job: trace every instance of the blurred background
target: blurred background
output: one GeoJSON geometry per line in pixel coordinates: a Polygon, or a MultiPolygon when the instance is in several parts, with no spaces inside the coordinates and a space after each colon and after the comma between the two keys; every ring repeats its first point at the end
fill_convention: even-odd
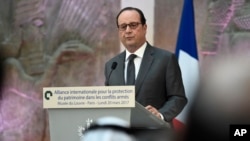
{"type": "MultiPolygon", "coordinates": [[[[183,5],[184,0],[139,0],[135,1],[131,0],[65,0],[1,0],[0,5],[0,104],[0,141],[49,141],[49,130],[47,114],[46,110],[42,106],[42,87],[48,87],[71,86],[93,86],[104,85],[104,66],[106,61],[115,55],[124,50],[119,41],[116,23],[116,15],[120,9],[126,6],[131,6],[140,8],[144,13],[147,20],[148,27],[147,40],[153,45],[174,52],[176,47],[177,38],[183,5]]],[[[244,56],[250,53],[250,1],[244,0],[194,0],[195,22],[195,28],[200,69],[202,76],[206,76],[217,59],[234,55],[244,56]]],[[[226,72],[231,68],[221,70],[226,72]]],[[[243,84],[249,85],[249,81],[243,84]]],[[[233,66],[240,68],[240,66],[233,66]]]]}

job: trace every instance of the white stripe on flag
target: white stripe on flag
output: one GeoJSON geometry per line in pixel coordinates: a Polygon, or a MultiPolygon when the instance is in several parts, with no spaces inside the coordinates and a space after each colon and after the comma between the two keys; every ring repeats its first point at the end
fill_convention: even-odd
{"type": "Polygon", "coordinates": [[[192,105],[194,98],[195,91],[197,87],[199,79],[199,64],[197,59],[195,58],[194,58],[187,53],[181,50],[180,49],[178,61],[179,63],[182,75],[184,87],[185,89],[187,99],[188,97],[188,102],[184,109],[183,110],[176,118],[178,120],[184,123],[186,123],[188,111],[189,111],[191,105],[192,105]]]}

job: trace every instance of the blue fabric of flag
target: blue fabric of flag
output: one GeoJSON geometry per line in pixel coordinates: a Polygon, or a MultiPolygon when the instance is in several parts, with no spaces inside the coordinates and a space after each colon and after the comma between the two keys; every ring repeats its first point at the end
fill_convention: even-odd
{"type": "Polygon", "coordinates": [[[184,3],[182,13],[181,21],[180,23],[178,36],[177,41],[176,52],[175,52],[177,57],[179,57],[179,53],[181,49],[182,50],[189,54],[193,57],[197,59],[198,59],[197,49],[196,45],[195,26],[194,13],[193,0],[184,0],[184,3]]]}

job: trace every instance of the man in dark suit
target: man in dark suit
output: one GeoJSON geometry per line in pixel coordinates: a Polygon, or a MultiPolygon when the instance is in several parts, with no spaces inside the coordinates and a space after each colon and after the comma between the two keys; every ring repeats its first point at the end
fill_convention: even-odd
{"type": "Polygon", "coordinates": [[[117,25],[119,32],[119,37],[126,50],[108,61],[105,65],[105,74],[106,78],[105,85],[126,85],[129,78],[127,78],[129,74],[127,71],[129,59],[128,59],[131,54],[135,54],[136,56],[134,60],[133,60],[135,68],[134,76],[135,82],[127,85],[135,85],[136,101],[137,101],[153,114],[162,119],[169,122],[181,112],[187,102],[186,98],[180,70],[178,62],[174,54],[168,51],[158,48],[152,46],[147,42],[146,37],[147,26],[145,17],[141,10],[137,8],[130,7],[126,7],[119,12],[116,19],[117,25]]]}

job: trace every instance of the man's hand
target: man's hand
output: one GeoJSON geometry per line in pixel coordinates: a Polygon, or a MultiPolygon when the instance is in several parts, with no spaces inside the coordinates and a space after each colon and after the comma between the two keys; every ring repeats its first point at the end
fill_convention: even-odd
{"type": "Polygon", "coordinates": [[[162,119],[161,114],[156,108],[150,105],[146,106],[145,108],[154,115],[161,119],[162,119]]]}

